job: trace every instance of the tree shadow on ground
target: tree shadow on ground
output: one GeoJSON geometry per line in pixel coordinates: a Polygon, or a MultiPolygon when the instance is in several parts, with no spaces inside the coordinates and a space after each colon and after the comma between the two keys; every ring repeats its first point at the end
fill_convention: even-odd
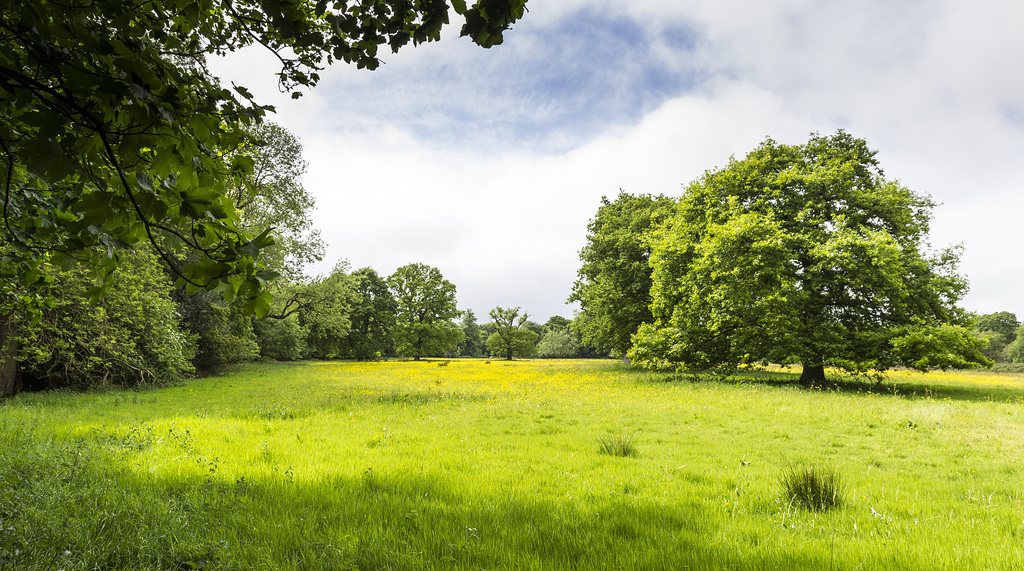
{"type": "Polygon", "coordinates": [[[917,378],[905,379],[888,376],[879,380],[868,377],[835,374],[827,374],[825,383],[806,386],[799,382],[799,371],[773,370],[750,370],[727,374],[706,370],[696,370],[677,373],[656,373],[652,380],[664,382],[714,382],[731,384],[746,383],[777,387],[789,387],[811,391],[828,391],[840,393],[873,394],[942,400],[946,399],[955,401],[1024,403],[1024,375],[1013,373],[997,373],[986,371],[974,374],[987,381],[975,382],[936,378],[931,382],[927,377],[930,373],[922,373],[917,378]]]}
{"type": "Polygon", "coordinates": [[[296,477],[286,473],[270,478],[225,477],[181,474],[164,476],[133,470],[102,450],[85,442],[36,448],[27,433],[19,444],[34,451],[0,467],[0,480],[20,483],[0,494],[6,524],[0,531],[0,568],[42,569],[56,563],[68,569],[331,569],[630,569],[825,568],[829,558],[824,549],[739,549],[724,542],[705,501],[698,497],[681,505],[662,505],[623,494],[590,498],[542,497],[530,490],[502,490],[482,496],[459,492],[459,483],[418,475],[377,473],[369,469],[359,477],[296,477]]]}

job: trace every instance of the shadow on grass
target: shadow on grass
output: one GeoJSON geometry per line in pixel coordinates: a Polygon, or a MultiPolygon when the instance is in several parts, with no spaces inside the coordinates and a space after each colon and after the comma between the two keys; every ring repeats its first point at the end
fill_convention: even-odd
{"type": "Polygon", "coordinates": [[[746,383],[777,387],[791,387],[811,391],[828,391],[840,393],[877,394],[915,398],[946,399],[959,401],[1024,403],[1024,378],[1018,373],[999,373],[986,371],[973,374],[993,380],[990,382],[959,381],[937,378],[931,382],[927,379],[928,373],[920,373],[915,379],[895,379],[891,376],[879,380],[863,377],[835,374],[827,375],[826,383],[804,386],[799,381],[799,370],[794,372],[767,370],[741,371],[731,375],[725,375],[710,371],[689,371],[680,373],[650,372],[633,368],[633,373],[640,377],[637,382],[689,382],[693,383],[710,382],[731,384],[746,383]]]}
{"type": "Polygon", "coordinates": [[[0,455],[0,516],[0,569],[331,569],[625,569],[824,568],[827,554],[806,549],[750,550],[723,543],[715,521],[699,497],[683,505],[658,505],[627,496],[539,499],[529,490],[509,489],[477,496],[459,490],[459,481],[439,481],[424,475],[380,474],[370,469],[356,478],[330,477],[306,481],[284,474],[260,480],[198,475],[160,476],[131,470],[123,459],[87,442],[63,443],[35,438],[30,430],[5,424],[0,455]]]}

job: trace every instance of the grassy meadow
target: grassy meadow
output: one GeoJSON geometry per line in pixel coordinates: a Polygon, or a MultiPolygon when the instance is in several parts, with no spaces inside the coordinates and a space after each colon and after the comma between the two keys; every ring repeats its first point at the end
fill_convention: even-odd
{"type": "Polygon", "coordinates": [[[222,376],[154,390],[27,394],[0,402],[0,569],[362,569],[1024,569],[1024,376],[992,373],[894,373],[882,384],[845,379],[811,390],[795,386],[796,372],[768,371],[726,381],[644,372],[607,361],[513,361],[456,360],[419,362],[254,364],[222,376]],[[784,474],[810,467],[839,476],[843,503],[823,513],[800,509],[782,490],[784,474]]]}

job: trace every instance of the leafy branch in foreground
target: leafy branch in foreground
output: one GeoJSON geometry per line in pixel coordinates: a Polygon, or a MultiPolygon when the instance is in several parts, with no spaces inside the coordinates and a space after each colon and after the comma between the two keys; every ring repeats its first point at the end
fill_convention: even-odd
{"type": "MultiPolygon", "coordinates": [[[[330,1],[197,3],[192,0],[145,0],[127,3],[120,0],[6,2],[0,10],[0,189],[2,200],[3,284],[0,315],[17,307],[22,292],[42,285],[33,269],[47,257],[66,264],[82,262],[103,276],[118,265],[118,250],[147,242],[173,271],[180,286],[218,290],[228,298],[242,297],[249,311],[267,313],[270,302],[264,286],[274,275],[257,261],[261,250],[272,243],[267,232],[254,237],[243,230],[227,191],[248,185],[254,159],[236,151],[248,143],[248,131],[271,109],[258,104],[243,86],[224,87],[208,70],[205,58],[256,45],[271,51],[280,61],[279,82],[296,97],[319,81],[319,69],[337,60],[374,70],[379,64],[378,48],[385,44],[395,52],[403,46],[437,40],[449,17],[449,2],[384,0],[371,4],[341,0],[330,1]],[[183,249],[200,254],[179,263],[174,253],[183,249]]],[[[525,13],[525,0],[481,0],[472,5],[456,0],[450,4],[466,20],[461,32],[483,47],[500,44],[504,30],[525,13]]]]}

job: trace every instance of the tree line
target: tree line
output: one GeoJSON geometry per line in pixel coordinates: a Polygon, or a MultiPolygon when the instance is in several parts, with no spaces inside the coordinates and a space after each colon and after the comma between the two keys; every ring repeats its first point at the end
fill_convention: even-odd
{"type": "MultiPolygon", "coordinates": [[[[438,40],[452,13],[463,19],[460,34],[485,49],[502,43],[504,32],[525,14],[525,0],[490,0],[410,3],[399,0],[380,0],[371,8],[355,2],[262,2],[243,0],[202,7],[191,0],[4,2],[0,8],[0,372],[0,394],[13,391],[20,362],[48,380],[73,369],[101,377],[149,379],[159,371],[172,376],[189,370],[189,362],[211,363],[252,353],[245,315],[269,316],[276,303],[270,291],[284,272],[295,313],[326,290],[323,283],[300,285],[287,266],[317,252],[315,231],[302,236],[303,247],[290,249],[288,231],[303,233],[303,218],[279,219],[274,227],[260,217],[268,209],[279,217],[303,212],[302,192],[264,192],[268,179],[289,180],[258,162],[261,147],[289,152],[286,145],[265,145],[275,132],[260,132],[271,107],[259,104],[243,85],[224,86],[207,68],[208,58],[256,45],[276,58],[280,88],[297,98],[318,83],[322,67],[339,61],[372,71],[380,65],[379,52],[438,40]],[[171,316],[176,309],[190,325],[182,331],[171,316]],[[297,205],[279,201],[284,197],[299,199],[297,205]]],[[[325,315],[323,330],[337,329],[345,321],[325,315]]],[[[289,169],[301,163],[283,160],[262,164],[289,169]]]]}
{"type": "MultiPolygon", "coordinates": [[[[2,338],[5,346],[3,395],[23,389],[77,387],[99,384],[135,385],[176,380],[194,374],[208,374],[234,363],[255,360],[423,358],[441,356],[578,356],[582,352],[565,318],[554,318],[541,327],[518,309],[492,309],[490,323],[480,326],[472,310],[457,309],[456,287],[437,268],[417,263],[409,264],[384,277],[368,267],[352,271],[346,262],[338,263],[328,275],[311,278],[304,274],[304,267],[323,258],[324,244],[311,223],[315,202],[300,183],[306,167],[300,142],[285,128],[269,122],[253,128],[249,134],[252,143],[244,148],[253,165],[248,190],[239,186],[228,193],[239,216],[239,226],[254,235],[272,235],[274,240],[262,249],[262,256],[275,271],[264,287],[271,295],[264,312],[254,313],[246,297],[230,290],[176,286],[174,273],[154,249],[144,245],[120,250],[118,265],[100,286],[86,265],[45,258],[36,265],[40,285],[32,291],[41,300],[28,311],[8,313],[2,338]]],[[[198,254],[186,248],[174,250],[167,246],[163,255],[183,259],[198,254]]]]}
{"type": "MultiPolygon", "coordinates": [[[[3,193],[0,258],[0,393],[14,391],[18,367],[40,381],[148,382],[263,354],[281,358],[399,353],[419,358],[468,343],[454,307],[407,309],[420,282],[441,298],[454,299],[454,290],[435,269],[414,263],[387,277],[340,265],[328,276],[309,280],[300,273],[304,264],[322,256],[322,242],[308,223],[312,200],[296,182],[304,164],[287,132],[264,122],[267,112],[242,85],[227,88],[208,72],[205,58],[255,44],[269,50],[280,63],[280,85],[296,98],[319,81],[319,70],[336,59],[372,70],[379,65],[378,50],[437,40],[451,10],[465,21],[460,32],[485,48],[501,43],[504,31],[525,13],[525,0],[490,0],[417,3],[381,0],[373,11],[349,2],[286,3],[239,1],[199,10],[191,0],[66,2],[39,0],[0,7],[0,185],[3,193]],[[378,304],[394,303],[394,312],[377,313],[378,304]]],[[[868,144],[841,131],[832,136],[813,135],[805,145],[785,145],[768,139],[746,157],[705,173],[677,199],[626,195],[603,203],[591,225],[572,296],[582,309],[566,329],[536,332],[516,309],[495,308],[483,348],[507,357],[574,341],[578,351],[626,355],[647,368],[732,368],[770,363],[801,364],[805,383],[823,381],[825,366],[860,374],[880,374],[896,365],[920,369],[990,365],[989,355],[1011,356],[1018,336],[972,331],[973,316],[958,305],[967,289],[956,247],[932,250],[926,241],[934,202],[886,177],[868,144]]]]}

